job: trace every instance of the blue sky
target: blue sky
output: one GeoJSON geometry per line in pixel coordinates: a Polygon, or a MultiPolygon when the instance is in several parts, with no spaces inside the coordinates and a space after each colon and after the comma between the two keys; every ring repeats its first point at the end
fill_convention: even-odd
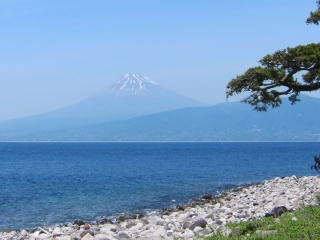
{"type": "MultiPolygon", "coordinates": [[[[56,0],[52,1],[34,0],[0,0],[0,87],[0,120],[26,116],[59,108],[78,102],[103,88],[122,77],[126,72],[138,72],[150,78],[162,86],[187,96],[212,104],[224,102],[227,82],[243,73],[247,68],[255,66],[262,57],[277,50],[313,42],[319,42],[320,27],[304,24],[310,12],[316,9],[316,0],[191,0],[114,0],[74,1],[56,0]]],[[[316,92],[312,95],[320,98],[320,92],[316,92]]],[[[237,97],[230,100],[241,99],[237,97]]]]}

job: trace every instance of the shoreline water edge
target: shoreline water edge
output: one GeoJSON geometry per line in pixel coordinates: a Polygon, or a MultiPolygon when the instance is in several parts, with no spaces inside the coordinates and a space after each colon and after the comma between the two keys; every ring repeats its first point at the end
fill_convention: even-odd
{"type": "Polygon", "coordinates": [[[174,208],[164,209],[160,212],[145,214],[130,214],[121,216],[115,220],[109,219],[102,219],[96,222],[85,222],[81,220],[76,220],[72,223],[64,225],[46,226],[39,227],[32,229],[24,229],[16,231],[6,231],[0,232],[0,239],[6,240],[17,239],[21,240],[32,239],[57,239],[66,240],[71,239],[76,240],[80,239],[89,240],[143,239],[146,240],[175,239],[179,238],[184,239],[194,239],[198,236],[212,235],[212,231],[220,231],[226,235],[232,232],[227,227],[227,223],[247,221],[262,218],[269,215],[277,215],[279,210],[292,211],[299,210],[303,206],[317,205],[316,195],[320,195],[320,176],[299,177],[293,176],[290,177],[279,177],[259,183],[237,188],[230,189],[222,192],[219,196],[214,196],[207,194],[199,198],[193,200],[188,204],[182,204],[178,205],[174,208]]]}

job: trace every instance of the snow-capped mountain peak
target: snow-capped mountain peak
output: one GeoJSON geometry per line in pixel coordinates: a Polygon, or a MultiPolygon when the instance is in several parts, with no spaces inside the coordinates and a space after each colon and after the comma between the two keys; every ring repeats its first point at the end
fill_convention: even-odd
{"type": "Polygon", "coordinates": [[[103,91],[109,91],[116,92],[117,96],[125,92],[127,93],[130,92],[131,94],[138,95],[143,95],[148,93],[150,88],[150,87],[159,86],[156,82],[152,80],[147,77],[137,73],[127,73],[119,80],[112,84],[103,91]]]}

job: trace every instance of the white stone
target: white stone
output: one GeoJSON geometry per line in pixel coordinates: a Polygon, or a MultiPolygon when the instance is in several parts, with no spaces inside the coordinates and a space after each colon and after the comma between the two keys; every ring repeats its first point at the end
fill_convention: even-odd
{"type": "Polygon", "coordinates": [[[104,234],[98,234],[94,236],[94,239],[97,240],[105,240],[109,239],[108,235],[104,234]]]}
{"type": "Polygon", "coordinates": [[[40,237],[39,236],[40,231],[36,231],[32,234],[31,235],[32,237],[36,238],[40,237]]]}
{"type": "Polygon", "coordinates": [[[70,227],[65,227],[60,230],[64,233],[71,234],[75,232],[76,230],[74,228],[70,227]]]}
{"type": "Polygon", "coordinates": [[[48,239],[52,237],[51,235],[45,233],[41,233],[40,235],[39,233],[39,238],[42,239],[48,239]]]}
{"type": "Polygon", "coordinates": [[[144,225],[141,223],[137,223],[137,224],[129,229],[132,231],[136,231],[141,229],[141,227],[142,229],[144,225]]]}
{"type": "Polygon", "coordinates": [[[159,235],[164,237],[167,236],[167,230],[162,226],[160,226],[160,227],[156,229],[155,233],[159,235]]]}
{"type": "Polygon", "coordinates": [[[186,240],[189,239],[193,238],[195,235],[192,231],[187,231],[189,232],[184,232],[186,233],[179,235],[186,240]]]}
{"type": "Polygon", "coordinates": [[[278,206],[287,206],[288,204],[288,200],[287,198],[283,196],[279,196],[278,199],[277,197],[273,204],[275,207],[278,206]]]}
{"type": "Polygon", "coordinates": [[[193,232],[198,232],[203,230],[203,228],[197,226],[197,227],[194,228],[193,232]]]}
{"type": "Polygon", "coordinates": [[[28,234],[26,230],[24,228],[22,231],[21,229],[20,235],[23,236],[27,236],[28,234]]]}
{"type": "Polygon", "coordinates": [[[53,229],[52,235],[60,235],[64,234],[61,232],[61,228],[60,227],[56,227],[55,229],[54,227],[54,231],[53,229]]]}
{"type": "Polygon", "coordinates": [[[144,240],[162,240],[163,238],[161,236],[153,235],[151,236],[150,236],[142,238],[144,240]]]}
{"type": "Polygon", "coordinates": [[[150,235],[154,232],[149,229],[147,230],[142,231],[141,230],[140,235],[145,236],[150,235]]]}
{"type": "Polygon", "coordinates": [[[92,237],[90,233],[88,233],[80,240],[95,240],[95,238],[93,236],[92,237]]]}
{"type": "Polygon", "coordinates": [[[60,240],[70,240],[70,236],[63,236],[59,237],[55,238],[55,239],[60,240]]]}

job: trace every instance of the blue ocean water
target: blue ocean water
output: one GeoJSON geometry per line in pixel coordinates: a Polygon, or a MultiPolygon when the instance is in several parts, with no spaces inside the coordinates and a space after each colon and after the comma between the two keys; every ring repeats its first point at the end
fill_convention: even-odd
{"type": "Polygon", "coordinates": [[[259,182],[279,176],[295,176],[316,175],[316,171],[309,169],[313,162],[313,156],[320,153],[320,143],[314,142],[228,142],[224,143],[216,142],[139,142],[137,143],[0,143],[0,230],[11,229],[31,228],[39,226],[71,222],[77,219],[93,221],[102,216],[113,216],[126,212],[159,210],[180,203],[186,203],[192,198],[200,196],[206,193],[215,194],[219,191],[235,186],[251,183],[259,182]]]}

